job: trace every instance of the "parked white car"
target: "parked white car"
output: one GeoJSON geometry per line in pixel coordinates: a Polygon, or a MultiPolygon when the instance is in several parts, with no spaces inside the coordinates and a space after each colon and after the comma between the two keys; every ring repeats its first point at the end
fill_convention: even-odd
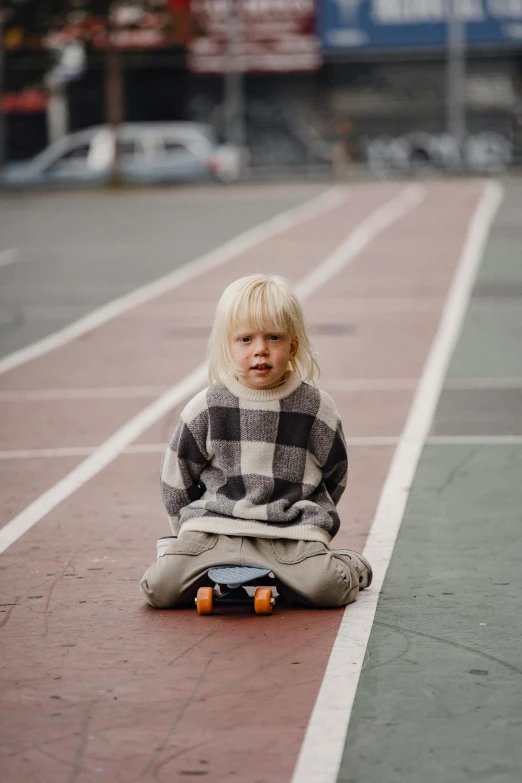
{"type": "MultiPolygon", "coordinates": [[[[241,159],[240,150],[230,145],[218,145],[210,125],[184,122],[166,123],[126,123],[119,127],[118,138],[122,179],[127,182],[155,183],[209,181],[231,182],[239,177],[241,159]]],[[[30,161],[10,164],[2,172],[2,184],[10,186],[17,186],[102,183],[108,180],[116,147],[115,133],[110,126],[96,126],[68,135],[52,144],[30,161]]]]}

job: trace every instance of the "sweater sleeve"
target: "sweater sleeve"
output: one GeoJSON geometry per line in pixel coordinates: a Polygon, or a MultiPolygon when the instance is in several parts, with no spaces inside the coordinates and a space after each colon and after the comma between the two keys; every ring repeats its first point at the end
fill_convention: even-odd
{"type": "Polygon", "coordinates": [[[161,486],[163,502],[166,509],[172,531],[176,536],[179,531],[179,514],[182,508],[201,497],[205,490],[199,482],[201,472],[209,460],[206,446],[208,427],[208,410],[201,392],[186,407],[181,414],[180,419],[164,455],[161,470],[161,486]]]}
{"type": "Polygon", "coordinates": [[[336,506],[337,506],[346,488],[348,471],[348,460],[346,444],[341,422],[339,422],[333,438],[331,448],[326,462],[323,468],[323,479],[327,490],[336,506]]]}
{"type": "Polygon", "coordinates": [[[346,442],[339,413],[332,399],[325,392],[321,392],[321,402],[316,422],[313,429],[312,450],[322,471],[323,482],[334,504],[338,504],[346,488],[348,471],[348,459],[346,442]]]}

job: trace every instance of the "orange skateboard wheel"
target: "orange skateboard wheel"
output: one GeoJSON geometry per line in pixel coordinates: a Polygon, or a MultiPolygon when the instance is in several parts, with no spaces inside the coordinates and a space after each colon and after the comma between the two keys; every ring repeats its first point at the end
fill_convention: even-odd
{"type": "Polygon", "coordinates": [[[271,614],[274,603],[272,596],[272,590],[268,587],[257,587],[254,598],[254,608],[257,615],[266,615],[271,614]]]}
{"type": "Polygon", "coordinates": [[[213,602],[214,592],[212,587],[200,587],[198,590],[196,600],[196,607],[199,614],[204,615],[208,615],[213,614],[214,609],[213,602]]]}

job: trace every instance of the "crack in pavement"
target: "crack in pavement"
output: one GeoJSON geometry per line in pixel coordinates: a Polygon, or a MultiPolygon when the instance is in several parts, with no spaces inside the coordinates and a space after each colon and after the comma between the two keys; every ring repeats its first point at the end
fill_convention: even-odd
{"type": "Polygon", "coordinates": [[[162,741],[157,745],[148,761],[141,771],[141,779],[155,767],[159,755],[165,748],[175,730],[176,727],[193,701],[198,690],[205,677],[208,670],[216,654],[211,653],[203,668],[203,669],[192,690],[182,705],[177,712],[170,726],[166,732],[162,741]]]}
{"type": "Polygon", "coordinates": [[[504,667],[518,674],[522,674],[522,668],[518,667],[503,660],[497,657],[481,651],[471,646],[456,642],[434,635],[402,627],[392,624],[376,620],[374,624],[391,628],[401,633],[410,634],[434,640],[456,648],[468,651],[499,664],[504,667]]]}
{"type": "Polygon", "coordinates": [[[481,445],[471,449],[465,456],[450,472],[448,476],[441,486],[437,488],[437,495],[440,497],[444,492],[453,482],[461,470],[472,460],[475,455],[481,449],[481,445]]]}

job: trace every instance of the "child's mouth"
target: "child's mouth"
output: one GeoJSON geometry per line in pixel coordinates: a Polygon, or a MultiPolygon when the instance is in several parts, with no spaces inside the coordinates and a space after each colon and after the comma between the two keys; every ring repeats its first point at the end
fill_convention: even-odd
{"type": "Polygon", "coordinates": [[[272,369],[270,365],[262,364],[258,365],[257,365],[252,368],[255,373],[261,375],[265,375],[272,369]]]}

